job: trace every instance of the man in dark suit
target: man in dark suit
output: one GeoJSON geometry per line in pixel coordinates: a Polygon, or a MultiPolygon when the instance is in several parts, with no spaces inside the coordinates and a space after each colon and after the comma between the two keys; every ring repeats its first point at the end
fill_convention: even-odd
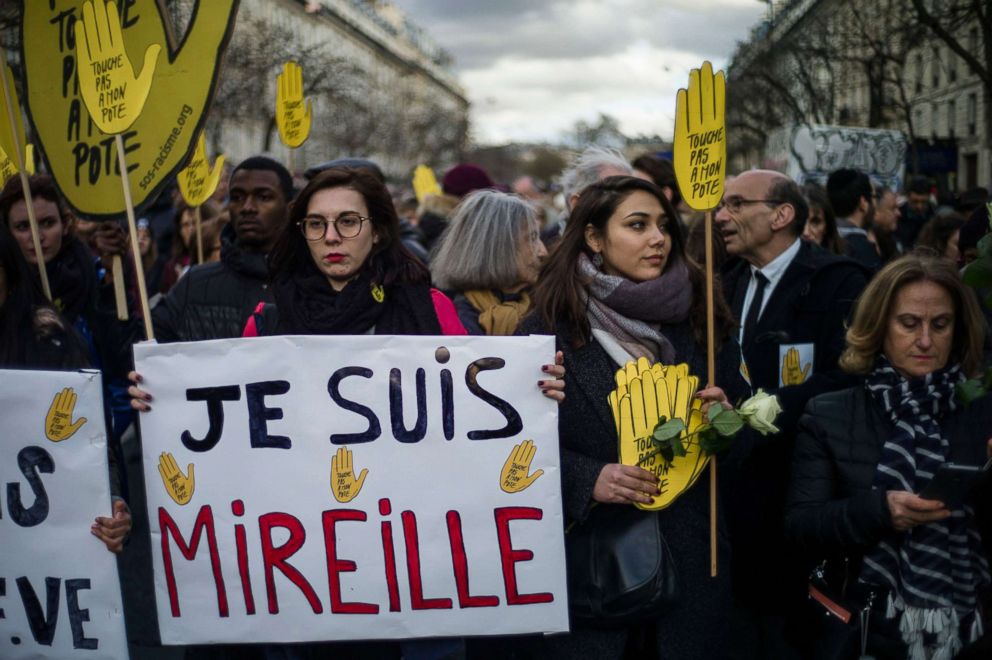
{"type": "Polygon", "coordinates": [[[867,228],[868,221],[875,213],[874,193],[870,179],[865,173],[851,169],[839,169],[829,175],[826,187],[827,193],[836,218],[837,230],[846,243],[846,254],[860,263],[874,273],[881,267],[882,263],[878,252],[868,237],[867,228]]]}
{"type": "Polygon", "coordinates": [[[735,658],[799,658],[798,650],[784,642],[786,614],[802,608],[804,580],[803,565],[785,545],[783,530],[784,502],[796,423],[810,397],[845,386],[849,382],[836,365],[844,346],[844,321],[866,282],[865,269],[851,259],[834,255],[801,239],[809,208],[797,184],[781,173],[761,170],[747,172],[726,182],[724,200],[714,219],[733,260],[723,275],[724,294],[740,324],[743,372],[747,374],[753,387],[778,394],[783,410],[777,422],[781,433],[766,437],[743,434],[739,439],[753,444],[734,453],[744,459],[724,472],[723,484],[733,542],[734,588],[740,649],[735,658]]]}

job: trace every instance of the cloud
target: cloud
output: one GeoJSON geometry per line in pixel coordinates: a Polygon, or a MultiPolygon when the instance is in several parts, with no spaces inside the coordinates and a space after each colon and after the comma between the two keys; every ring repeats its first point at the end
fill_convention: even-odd
{"type": "Polygon", "coordinates": [[[560,0],[538,3],[513,0],[498,3],[450,0],[394,0],[408,15],[456,58],[456,69],[473,104],[473,124],[476,140],[487,143],[516,140],[555,139],[579,119],[592,120],[602,111],[618,118],[625,133],[671,135],[675,91],[686,84],[689,69],[708,59],[723,67],[737,40],[745,38],[751,25],[760,17],[766,5],[755,0],[593,0],[560,0]]]}

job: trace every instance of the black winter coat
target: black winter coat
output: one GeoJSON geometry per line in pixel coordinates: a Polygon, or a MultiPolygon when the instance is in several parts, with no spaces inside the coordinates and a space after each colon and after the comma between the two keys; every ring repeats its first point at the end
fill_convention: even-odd
{"type": "MultiPolygon", "coordinates": [[[[647,515],[658,515],[663,532],[686,588],[682,602],[655,624],[658,644],[664,647],[665,658],[716,658],[724,656],[729,608],[729,541],[721,514],[718,536],[719,578],[709,578],[709,507],[708,478],[704,475],[668,509],[647,515]]],[[[614,375],[619,367],[593,337],[577,350],[561,332],[556,339],[557,349],[564,352],[566,397],[559,409],[559,435],[561,450],[562,495],[566,521],[584,521],[590,510],[594,485],[604,465],[618,462],[617,434],[607,396],[615,387],[614,375]]],[[[576,652],[589,657],[621,657],[626,631],[585,631],[570,638],[548,638],[551,657],[566,657],[576,652]],[[571,648],[571,644],[582,645],[581,650],[571,648]]],[[[688,362],[691,373],[706,378],[706,351],[695,343],[688,323],[662,326],[662,331],[674,346],[678,362],[688,362]]],[[[738,372],[739,354],[736,341],[728,341],[717,355],[717,381],[732,402],[748,395],[746,385],[738,372]]],[[[547,332],[532,313],[521,324],[517,334],[538,334],[547,332]]],[[[601,507],[631,506],[627,505],[597,504],[601,507]]]]}
{"type": "Polygon", "coordinates": [[[194,266],[176,284],[159,305],[155,307],[152,314],[156,340],[161,343],[241,337],[246,323],[259,302],[273,302],[273,296],[268,284],[268,272],[265,255],[246,252],[234,242],[233,227],[225,227],[221,261],[194,266]]]}
{"type": "MultiPolygon", "coordinates": [[[[850,558],[855,560],[854,570],[860,557],[893,530],[885,492],[872,490],[872,484],[884,442],[891,436],[893,425],[882,408],[862,386],[818,396],[810,402],[799,424],[786,512],[786,529],[789,539],[802,548],[812,560],[850,558]]],[[[992,432],[992,395],[988,395],[940,420],[941,431],[950,443],[949,461],[962,464],[983,464],[986,460],[986,443],[992,432]]],[[[988,487],[984,493],[975,497],[980,523],[988,520],[988,487]]]]}

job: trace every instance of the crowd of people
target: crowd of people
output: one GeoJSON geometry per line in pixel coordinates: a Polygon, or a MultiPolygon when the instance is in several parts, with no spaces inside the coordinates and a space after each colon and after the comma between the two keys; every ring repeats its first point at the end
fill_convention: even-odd
{"type": "MultiPolygon", "coordinates": [[[[927,498],[925,488],[946,463],[982,465],[992,456],[992,397],[981,396],[965,406],[955,391],[992,361],[985,301],[961,281],[960,269],[979,257],[978,243],[989,231],[988,191],[973,191],[939,208],[926,179],[913,178],[902,192],[873,184],[867,174],[844,168],[804,187],[777,171],[752,170],[728,178],[714,220],[716,380],[698,392],[705,406],[733,407],[759,389],[776,394],[783,409],[771,436],[743,430],[719,460],[718,575],[710,578],[710,494],[702,479],[664,510],[636,514],[655,517],[685,585],[677,604],[662,614],[611,627],[573,623],[568,635],[292,645],[208,646],[183,650],[188,658],[807,658],[988,658],[992,647],[986,632],[992,521],[988,478],[958,502],[927,498]],[[823,602],[854,612],[851,624],[829,614],[823,602]]],[[[558,401],[562,500],[566,527],[590,525],[648,502],[661,491],[654,473],[618,462],[616,429],[607,400],[618,368],[632,360],[688,365],[704,381],[707,373],[706,233],[702,216],[684,205],[671,162],[650,153],[629,162],[619,152],[593,147],[577,156],[553,190],[527,176],[503,186],[474,164],[458,164],[444,174],[439,192],[415,201],[406,185],[391,187],[374,161],[346,157],[309,168],[299,181],[277,160],[257,155],[234,166],[211,202],[195,211],[166,193],[137,224],[156,341],[164,343],[272,335],[554,335],[558,352],[533,394],[558,401]]],[[[91,530],[137,577],[124,587],[130,638],[140,645],[155,645],[147,564],[126,558],[150,552],[138,464],[141,443],[134,416],[155,404],[132,365],[131,346],[143,337],[127,238],[119,223],[76,219],[61,202],[51,178],[40,174],[29,179],[43,252],[34,249],[20,180],[7,181],[0,196],[0,367],[36,369],[100,368],[104,381],[114,504],[91,530]],[[124,268],[131,315],[122,322],[115,311],[114,267],[124,268]],[[42,294],[41,266],[51,283],[51,301],[42,294]]]]}

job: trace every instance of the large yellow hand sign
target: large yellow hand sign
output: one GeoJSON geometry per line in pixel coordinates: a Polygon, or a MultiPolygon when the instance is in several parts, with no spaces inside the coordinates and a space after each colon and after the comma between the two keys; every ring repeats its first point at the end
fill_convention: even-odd
{"type": "Polygon", "coordinates": [[[616,373],[617,388],[608,396],[618,433],[619,443],[618,447],[619,459],[622,464],[639,466],[658,476],[661,492],[650,505],[636,504],[638,508],[646,510],[659,510],[667,507],[692,486],[709,461],[709,456],[700,451],[697,431],[704,422],[700,399],[695,398],[699,378],[688,375],[688,366],[684,364],[670,366],[652,365],[643,357],[636,363],[630,362],[616,373]],[[675,456],[671,462],[666,461],[651,441],[652,432],[661,417],[681,420],[686,428],[680,433],[686,455],[675,456]]]}
{"type": "MultiPolygon", "coordinates": [[[[162,0],[130,0],[116,3],[121,19],[113,24],[114,47],[132,55],[135,69],[117,67],[118,61],[85,70],[77,56],[77,49],[89,47],[93,59],[93,36],[87,31],[86,47],[81,44],[84,0],[61,0],[57,2],[23,2],[22,59],[26,76],[25,107],[37,134],[36,146],[40,149],[62,195],[76,213],[94,219],[118,218],[125,210],[113,137],[102,134],[91,122],[83,94],[106,93],[112,104],[119,92],[94,88],[105,74],[133,72],[139,64],[142,83],[153,71],[140,58],[161,48],[143,110],[122,136],[127,154],[128,176],[135,207],[155,198],[190,157],[219,77],[221,58],[234,26],[238,0],[200,0],[185,32],[175,35],[169,12],[162,0]],[[84,76],[93,77],[97,82],[86,84],[84,76]]],[[[120,113],[109,107],[109,119],[116,114],[133,119],[136,108],[130,105],[120,113]]],[[[112,32],[108,5],[104,5],[105,32],[112,32]]],[[[138,80],[123,90],[128,103],[138,80]]],[[[93,19],[100,25],[100,13],[95,5],[93,19]]],[[[92,118],[97,125],[103,118],[102,111],[92,118]]],[[[108,44],[99,42],[101,52],[108,44]]]]}
{"type": "Polygon", "coordinates": [[[182,472],[172,454],[168,452],[161,452],[158,469],[167,493],[177,504],[184,505],[191,501],[195,488],[194,464],[190,463],[187,468],[188,476],[182,472]]]}
{"type": "Polygon", "coordinates": [[[688,89],[680,89],[677,94],[674,139],[674,167],[680,191],[687,204],[695,210],[706,211],[715,208],[722,199],[726,165],[725,94],[725,78],[722,70],[714,76],[711,64],[706,60],[701,68],[691,70],[688,89]]]}
{"type": "Polygon", "coordinates": [[[76,24],[76,41],[80,92],[93,121],[102,132],[109,135],[123,133],[133,124],[141,113],[150,90],[161,45],[152,43],[146,48],[141,73],[136,76],[125,46],[117,4],[103,0],[87,0],[83,7],[83,21],[76,24]]]}
{"type": "Polygon", "coordinates": [[[533,441],[528,439],[522,443],[515,445],[505,462],[500,474],[500,488],[507,493],[514,493],[519,492],[527,488],[543,474],[543,470],[539,469],[532,474],[529,474],[530,467],[536,451],[533,441]]]}
{"type": "Polygon", "coordinates": [[[432,169],[426,165],[420,164],[415,169],[414,175],[412,183],[416,198],[418,202],[422,202],[426,195],[431,194],[440,195],[442,190],[432,169]]]}
{"type": "MultiPolygon", "coordinates": [[[[4,151],[0,149],[0,187],[10,178],[18,174],[19,170],[16,161],[12,158],[4,151]]],[[[30,175],[35,174],[35,166],[33,145],[27,144],[25,151],[25,171],[30,175]]]]}
{"type": "Polygon", "coordinates": [[[340,447],[332,458],[331,464],[330,483],[332,493],[337,501],[344,503],[352,500],[358,495],[363,485],[368,472],[367,468],[363,469],[360,475],[356,480],[354,473],[352,451],[345,447],[340,447]]]}
{"type": "Polygon", "coordinates": [[[177,179],[178,186],[185,202],[192,207],[200,206],[210,199],[217,187],[223,168],[225,157],[221,155],[217,157],[212,169],[206,155],[205,135],[201,132],[193,157],[185,168],[179,172],[177,179]]]}
{"type": "Polygon", "coordinates": [[[290,61],[284,64],[283,70],[277,77],[276,121],[280,137],[287,146],[294,148],[301,146],[307,139],[310,132],[312,117],[312,103],[304,99],[302,69],[296,62],[290,61]]]}
{"type": "Polygon", "coordinates": [[[84,416],[73,422],[72,420],[77,396],[72,388],[65,388],[54,396],[46,417],[45,424],[46,437],[51,441],[58,442],[68,439],[78,431],[88,420],[84,416]]]}

